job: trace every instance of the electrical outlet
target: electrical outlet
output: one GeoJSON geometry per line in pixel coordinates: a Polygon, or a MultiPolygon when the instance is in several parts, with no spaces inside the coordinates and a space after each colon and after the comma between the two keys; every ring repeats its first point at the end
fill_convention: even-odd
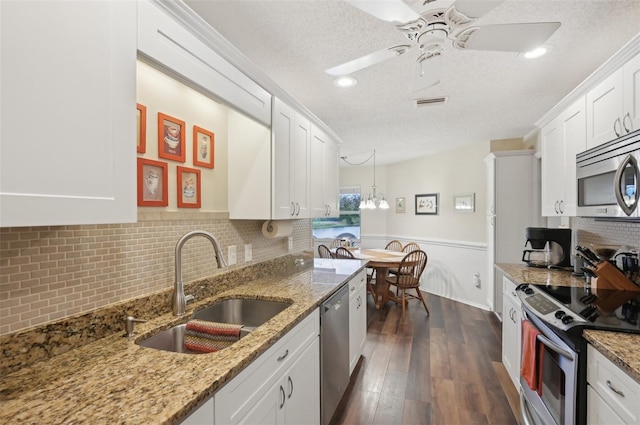
{"type": "Polygon", "coordinates": [[[288,251],[292,251],[293,249],[293,239],[292,237],[288,237],[288,251]]]}
{"type": "Polygon", "coordinates": [[[228,258],[227,262],[229,265],[233,265],[237,263],[237,258],[236,247],[237,246],[233,245],[228,247],[228,258]]]}
{"type": "Polygon", "coordinates": [[[252,260],[252,245],[250,244],[245,244],[244,248],[245,250],[245,262],[253,261],[252,260]]]}
{"type": "Polygon", "coordinates": [[[480,280],[480,276],[479,272],[476,272],[473,276],[473,282],[475,287],[480,288],[481,284],[480,280]]]}

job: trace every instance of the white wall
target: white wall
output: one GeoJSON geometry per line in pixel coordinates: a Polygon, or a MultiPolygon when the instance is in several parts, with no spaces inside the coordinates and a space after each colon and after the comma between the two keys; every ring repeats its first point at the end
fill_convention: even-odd
{"type": "MultiPolygon", "coordinates": [[[[485,221],[486,199],[486,179],[484,158],[489,154],[489,141],[386,166],[376,166],[376,181],[378,192],[382,192],[391,205],[390,210],[366,210],[362,212],[362,247],[383,247],[390,239],[398,239],[404,242],[416,241],[429,256],[428,264],[422,279],[422,288],[428,292],[482,308],[487,309],[485,290],[486,260],[486,230],[485,221]],[[439,193],[439,215],[415,215],[415,194],[439,193]],[[475,213],[461,213],[453,211],[453,194],[475,193],[475,213]],[[406,213],[395,213],[395,201],[396,197],[406,197],[406,213]],[[476,272],[480,277],[480,287],[473,285],[476,272]]],[[[363,197],[370,191],[373,180],[372,166],[348,167],[340,168],[340,186],[361,185],[363,197]]]]}

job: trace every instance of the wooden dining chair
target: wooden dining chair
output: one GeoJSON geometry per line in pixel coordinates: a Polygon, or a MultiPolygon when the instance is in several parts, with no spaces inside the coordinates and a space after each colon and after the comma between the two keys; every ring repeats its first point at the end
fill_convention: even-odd
{"type": "Polygon", "coordinates": [[[403,247],[402,251],[406,253],[408,253],[416,250],[420,250],[420,245],[414,242],[411,242],[409,243],[403,247]]]}
{"type": "Polygon", "coordinates": [[[385,249],[388,250],[401,252],[403,249],[402,243],[400,241],[396,240],[391,240],[385,247],[385,249]]]}
{"type": "Polygon", "coordinates": [[[334,256],[334,258],[339,259],[356,259],[350,251],[343,247],[337,247],[334,256]]]}
{"type": "Polygon", "coordinates": [[[333,256],[330,250],[326,245],[322,244],[321,243],[318,247],[318,251],[320,259],[321,258],[333,258],[333,256]]]}
{"type": "Polygon", "coordinates": [[[405,317],[405,309],[409,299],[419,299],[425,308],[427,315],[430,314],[429,310],[419,288],[420,278],[426,266],[428,258],[426,253],[421,250],[416,250],[407,254],[401,262],[396,275],[387,278],[387,283],[396,286],[402,294],[401,299],[396,301],[396,303],[401,302],[402,306],[402,316],[401,320],[404,321],[405,317]],[[416,295],[406,293],[410,289],[415,289],[416,295]]]}
{"type": "Polygon", "coordinates": [[[342,243],[341,239],[335,239],[331,242],[330,247],[331,249],[335,248],[340,247],[342,243]]]}

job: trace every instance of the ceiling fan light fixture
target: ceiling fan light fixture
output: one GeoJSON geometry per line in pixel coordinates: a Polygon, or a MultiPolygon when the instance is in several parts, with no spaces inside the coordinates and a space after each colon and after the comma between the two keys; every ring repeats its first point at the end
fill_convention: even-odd
{"type": "Polygon", "coordinates": [[[355,86],[357,84],[357,80],[355,78],[348,76],[342,76],[337,78],[333,81],[333,85],[340,88],[346,88],[355,86]]]}
{"type": "Polygon", "coordinates": [[[548,45],[542,45],[526,52],[523,52],[519,54],[520,57],[526,59],[533,59],[538,58],[544,55],[549,52],[552,48],[552,46],[548,45]]]}

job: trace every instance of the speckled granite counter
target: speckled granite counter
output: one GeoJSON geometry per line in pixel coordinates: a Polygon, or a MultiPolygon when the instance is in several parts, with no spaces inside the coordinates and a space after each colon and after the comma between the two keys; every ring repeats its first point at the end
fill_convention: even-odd
{"type": "Polygon", "coordinates": [[[189,315],[177,318],[169,313],[136,326],[137,337],[130,339],[114,334],[3,376],[0,386],[1,404],[0,423],[39,424],[114,424],[175,424],[238,373],[311,312],[343,283],[363,268],[366,262],[354,260],[324,260],[316,260],[316,268],[293,272],[287,277],[266,277],[222,292],[189,306],[191,312],[220,300],[233,297],[260,298],[291,302],[291,306],[230,347],[215,353],[196,355],[180,354],[140,347],[135,342],[146,338],[160,331],[189,320],[189,315]]]}
{"type": "MultiPolygon", "coordinates": [[[[591,330],[584,330],[583,335],[589,343],[611,361],[617,365],[638,382],[640,382],[640,335],[636,334],[591,330]]],[[[518,264],[501,264],[496,264],[496,268],[502,271],[506,277],[516,283],[549,284],[557,286],[583,286],[586,282],[580,277],[573,276],[571,272],[529,267],[518,264]]]]}

